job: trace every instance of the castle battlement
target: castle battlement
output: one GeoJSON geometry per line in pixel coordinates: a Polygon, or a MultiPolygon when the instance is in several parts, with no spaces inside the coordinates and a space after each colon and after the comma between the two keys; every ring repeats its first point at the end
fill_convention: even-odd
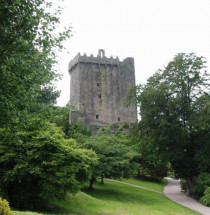
{"type": "Polygon", "coordinates": [[[100,49],[97,56],[95,58],[92,53],[89,57],[85,52],[82,56],[79,52],[71,61],[70,60],[68,67],[68,71],[71,72],[75,67],[78,63],[89,63],[96,64],[113,65],[119,65],[121,62],[118,57],[114,58],[112,57],[114,56],[110,56],[110,58],[106,57],[105,54],[104,50],[100,49]]]}

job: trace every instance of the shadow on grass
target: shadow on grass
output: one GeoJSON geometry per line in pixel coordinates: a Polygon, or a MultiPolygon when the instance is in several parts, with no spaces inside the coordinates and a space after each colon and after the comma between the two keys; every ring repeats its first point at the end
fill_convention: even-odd
{"type": "MultiPolygon", "coordinates": [[[[99,211],[102,210],[115,207],[117,204],[121,208],[126,205],[129,207],[135,207],[139,208],[144,205],[156,207],[156,205],[161,205],[165,204],[165,200],[163,195],[146,190],[140,189],[122,184],[115,183],[107,181],[103,185],[97,182],[93,185],[94,190],[90,191],[88,187],[81,188],[83,192],[90,197],[83,196],[83,200],[79,197],[75,198],[71,195],[67,196],[65,200],[60,201],[48,206],[45,210],[39,211],[43,214],[78,214],[76,215],[83,214],[91,214],[91,209],[89,205],[94,208],[98,208],[99,211]]],[[[99,214],[95,212],[94,214],[99,214]]]]}
{"type": "Polygon", "coordinates": [[[35,214],[37,213],[46,215],[59,214],[62,212],[63,213],[70,212],[66,210],[66,209],[55,204],[51,204],[49,205],[49,204],[44,207],[34,210],[32,211],[34,212],[29,212],[29,210],[22,210],[14,208],[10,208],[13,210],[11,211],[16,211],[16,214],[18,211],[18,215],[20,213],[26,214],[24,215],[31,214],[35,214]]]}
{"type": "Polygon", "coordinates": [[[134,203],[150,205],[159,204],[161,203],[164,196],[160,194],[145,190],[120,184],[112,183],[106,181],[104,185],[97,183],[94,185],[94,189],[92,191],[90,190],[86,187],[82,189],[82,191],[91,196],[97,199],[107,201],[117,202],[128,203],[134,203]]]}

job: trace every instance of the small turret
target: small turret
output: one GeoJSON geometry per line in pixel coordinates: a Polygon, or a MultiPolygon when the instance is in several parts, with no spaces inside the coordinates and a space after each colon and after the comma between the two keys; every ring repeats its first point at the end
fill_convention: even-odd
{"type": "Polygon", "coordinates": [[[97,56],[102,58],[105,57],[105,50],[103,49],[99,49],[98,51],[98,55],[97,56]]]}

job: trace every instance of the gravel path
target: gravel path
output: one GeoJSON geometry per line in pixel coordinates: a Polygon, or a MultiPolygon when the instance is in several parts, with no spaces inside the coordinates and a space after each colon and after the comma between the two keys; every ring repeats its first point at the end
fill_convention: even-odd
{"type": "Polygon", "coordinates": [[[173,201],[184,206],[201,213],[202,214],[206,215],[210,215],[210,208],[203,205],[198,202],[194,199],[190,197],[188,197],[183,193],[181,191],[180,182],[181,181],[170,178],[167,178],[168,182],[168,184],[164,189],[164,195],[171,199],[173,201]]]}

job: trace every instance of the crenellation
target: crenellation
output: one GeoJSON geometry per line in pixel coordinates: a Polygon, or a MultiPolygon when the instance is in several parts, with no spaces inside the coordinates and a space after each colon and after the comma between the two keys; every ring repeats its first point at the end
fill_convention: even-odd
{"type": "Polygon", "coordinates": [[[106,64],[115,65],[119,65],[121,62],[118,57],[114,58],[113,57],[112,55],[110,58],[105,57],[107,56],[99,57],[101,56],[94,57],[93,55],[87,56],[87,55],[85,52],[84,55],[81,55],[78,53],[75,58],[73,58],[70,62],[68,66],[69,73],[71,73],[75,64],[80,63],[87,63],[85,62],[96,64],[106,64]]]}

